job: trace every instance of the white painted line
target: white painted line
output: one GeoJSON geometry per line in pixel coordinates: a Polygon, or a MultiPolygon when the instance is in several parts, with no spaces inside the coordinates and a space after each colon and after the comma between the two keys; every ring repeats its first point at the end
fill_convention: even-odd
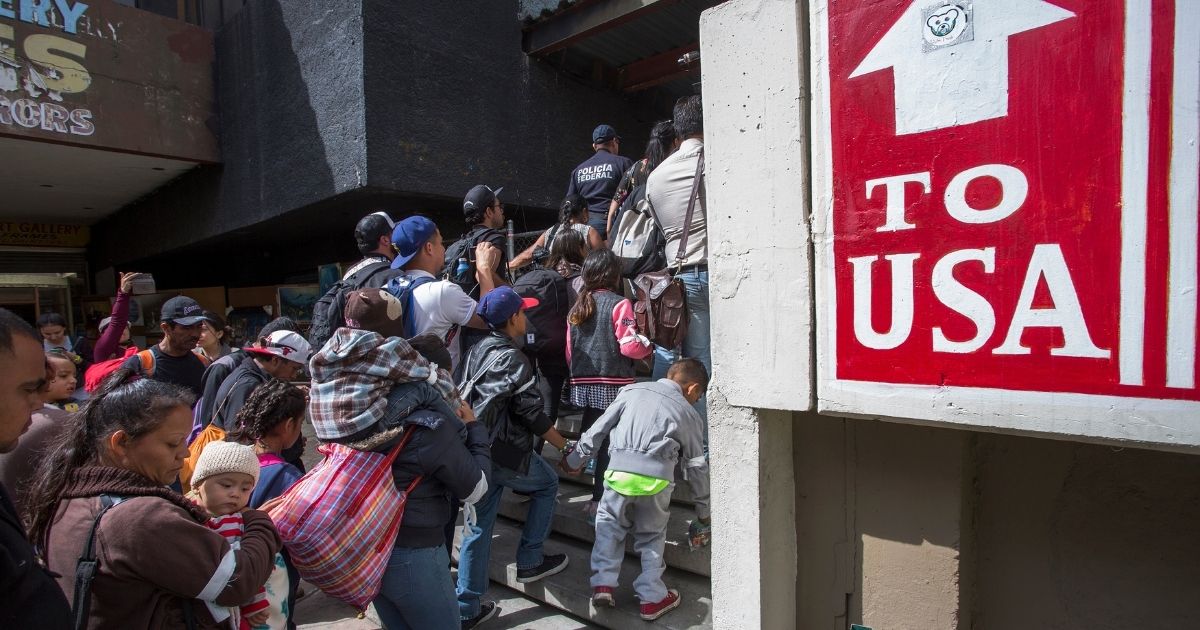
{"type": "Polygon", "coordinates": [[[1144,381],[1144,344],[1148,169],[1151,36],[1153,25],[1150,0],[1126,0],[1123,103],[1122,122],[1122,161],[1119,353],[1119,382],[1124,385],[1142,385],[1144,381]]]}
{"type": "Polygon", "coordinates": [[[1200,78],[1200,13],[1194,0],[1175,0],[1175,11],[1171,149],[1169,184],[1169,287],[1167,333],[1167,387],[1191,389],[1195,387],[1195,370],[1197,307],[1197,240],[1200,227],[1198,220],[1200,193],[1200,78]]]}

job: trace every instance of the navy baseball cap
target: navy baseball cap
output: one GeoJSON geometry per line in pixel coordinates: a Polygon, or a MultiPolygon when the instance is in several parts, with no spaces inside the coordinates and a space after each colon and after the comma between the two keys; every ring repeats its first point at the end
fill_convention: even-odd
{"type": "Polygon", "coordinates": [[[174,323],[178,325],[189,326],[197,324],[206,319],[203,308],[193,299],[185,296],[177,296],[167,300],[162,306],[160,316],[161,321],[174,323]]]}
{"type": "Polygon", "coordinates": [[[508,286],[502,286],[494,289],[483,296],[477,307],[477,313],[491,328],[502,326],[519,311],[537,307],[540,302],[535,298],[523,298],[508,286]]]}
{"type": "Polygon", "coordinates": [[[391,268],[400,269],[405,265],[417,254],[421,247],[435,235],[438,230],[434,222],[424,216],[410,216],[397,223],[393,229],[391,239],[393,246],[397,253],[391,264],[391,268]]]}
{"type": "Polygon", "coordinates": [[[613,139],[619,139],[620,137],[612,126],[607,124],[598,125],[593,131],[592,138],[593,144],[601,144],[613,139]]]}
{"type": "Polygon", "coordinates": [[[499,193],[503,190],[503,187],[493,189],[483,184],[472,187],[464,197],[463,208],[464,214],[468,214],[476,210],[482,210],[492,205],[498,197],[499,193]]]}

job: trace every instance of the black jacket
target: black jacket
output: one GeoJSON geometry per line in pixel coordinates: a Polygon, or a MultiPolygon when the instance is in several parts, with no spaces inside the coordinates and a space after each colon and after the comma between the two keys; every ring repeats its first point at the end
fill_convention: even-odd
{"type": "Polygon", "coordinates": [[[36,562],[32,548],[26,538],[26,532],[4,487],[0,484],[0,628],[66,630],[72,627],[69,604],[61,589],[49,573],[36,562]]]}
{"type": "Polygon", "coordinates": [[[490,483],[491,463],[486,429],[478,422],[464,423],[457,418],[426,410],[417,410],[404,421],[407,430],[416,431],[392,464],[392,471],[396,487],[403,492],[418,474],[424,477],[408,498],[395,546],[410,548],[432,547],[444,544],[446,520],[455,497],[480,499],[486,491],[486,485],[490,483]]]}
{"type": "Polygon", "coordinates": [[[536,438],[552,428],[553,424],[544,411],[542,398],[536,385],[536,373],[526,355],[514,345],[512,339],[503,333],[492,331],[472,348],[462,363],[462,376],[460,383],[474,382],[464,394],[465,400],[472,405],[478,421],[487,427],[492,444],[492,461],[497,465],[525,475],[536,438]]]}
{"type": "Polygon", "coordinates": [[[252,392],[271,378],[255,361],[254,357],[249,353],[244,353],[245,359],[224,379],[215,396],[210,420],[226,431],[230,431],[238,427],[236,416],[245,404],[246,400],[252,392]]]}

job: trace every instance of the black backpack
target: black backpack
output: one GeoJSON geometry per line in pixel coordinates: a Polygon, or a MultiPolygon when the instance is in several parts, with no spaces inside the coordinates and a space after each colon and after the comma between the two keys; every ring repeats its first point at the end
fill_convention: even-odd
{"type": "Polygon", "coordinates": [[[527,323],[527,339],[523,350],[527,356],[552,361],[565,362],[567,315],[572,305],[570,297],[569,281],[553,270],[542,268],[537,268],[526,273],[516,280],[511,288],[523,297],[539,299],[539,305],[526,311],[527,323]]]}
{"type": "MultiPolygon", "coordinates": [[[[489,239],[496,235],[504,235],[500,232],[492,228],[479,228],[467,233],[446,250],[443,275],[446,279],[462,288],[465,294],[479,300],[478,290],[479,285],[475,276],[476,269],[475,262],[475,249],[479,243],[489,239]],[[465,259],[466,264],[460,268],[459,259],[465,259]]],[[[498,270],[503,275],[503,270],[498,270]]]]}
{"type": "Polygon", "coordinates": [[[346,295],[351,291],[360,289],[377,274],[390,269],[390,263],[386,260],[364,260],[353,267],[342,280],[336,283],[314,304],[312,318],[308,333],[308,340],[314,351],[321,348],[337,329],[344,326],[344,312],[346,295]]]}

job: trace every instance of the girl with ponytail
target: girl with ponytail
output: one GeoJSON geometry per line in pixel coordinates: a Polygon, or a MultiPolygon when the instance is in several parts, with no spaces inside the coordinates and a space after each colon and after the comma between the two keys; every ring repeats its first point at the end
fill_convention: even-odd
{"type": "MultiPolygon", "coordinates": [[[[592,251],[584,261],[581,276],[583,286],[568,316],[568,335],[567,352],[571,373],[571,402],[583,409],[582,432],[586,432],[615,398],[620,388],[633,382],[635,378],[635,361],[651,356],[653,344],[638,330],[631,302],[619,294],[622,270],[620,260],[609,249],[592,251]]],[[[587,509],[593,515],[604,490],[604,476],[609,460],[607,438],[597,454],[593,482],[593,495],[587,509]]]]}
{"type": "Polygon", "coordinates": [[[553,248],[553,244],[559,235],[574,231],[583,237],[590,250],[602,249],[605,243],[597,231],[588,224],[588,207],[585,199],[579,194],[568,194],[560,205],[558,222],[539,235],[537,240],[512,260],[509,264],[509,269],[518,269],[534,262],[542,263],[538,259],[546,256],[553,248]]]}

